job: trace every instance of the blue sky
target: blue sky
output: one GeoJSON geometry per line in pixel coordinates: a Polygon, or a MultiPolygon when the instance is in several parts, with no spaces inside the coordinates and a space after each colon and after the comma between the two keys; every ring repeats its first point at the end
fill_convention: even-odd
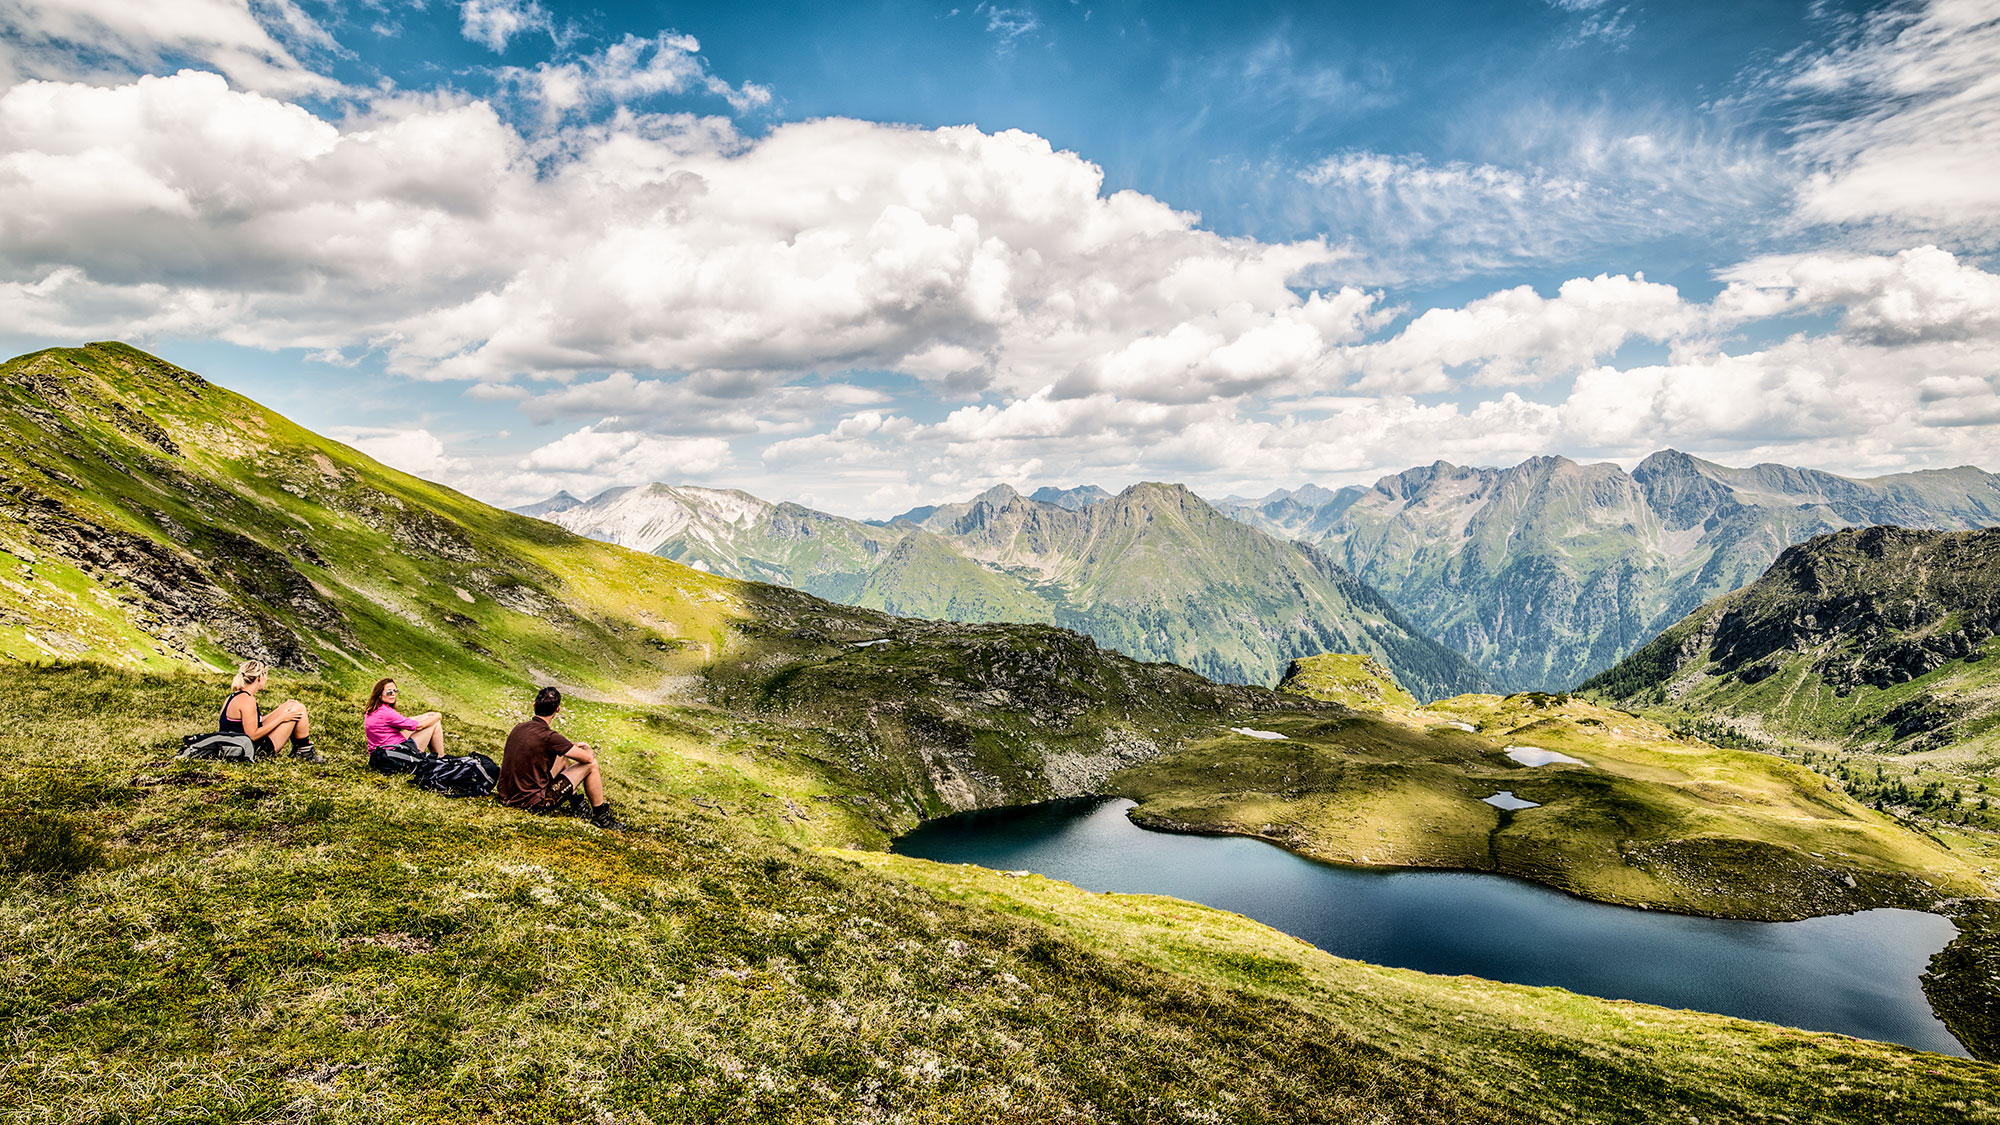
{"type": "Polygon", "coordinates": [[[1385,4],[1157,3],[570,5],[539,1],[189,0],[154,10],[103,0],[18,0],[0,7],[0,342],[10,352],[107,336],[134,340],[398,465],[505,504],[651,479],[729,487],[865,516],[968,495],[988,486],[1182,480],[1212,494],[1359,481],[1435,459],[1503,465],[1540,452],[1629,463],[1668,444],[1733,464],[1772,459],[1861,475],[1989,460],[2000,419],[2000,279],[1987,270],[2000,228],[2000,12],[1990,4],[1617,3],[1613,0],[1385,4]]]}

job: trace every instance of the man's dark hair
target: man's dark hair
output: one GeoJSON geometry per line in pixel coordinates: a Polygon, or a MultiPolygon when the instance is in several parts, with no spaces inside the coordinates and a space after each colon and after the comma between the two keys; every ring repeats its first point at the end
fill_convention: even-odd
{"type": "Polygon", "coordinates": [[[541,688],[536,696],[534,704],[534,711],[536,715],[545,718],[556,713],[561,703],[561,692],[555,686],[541,688]]]}

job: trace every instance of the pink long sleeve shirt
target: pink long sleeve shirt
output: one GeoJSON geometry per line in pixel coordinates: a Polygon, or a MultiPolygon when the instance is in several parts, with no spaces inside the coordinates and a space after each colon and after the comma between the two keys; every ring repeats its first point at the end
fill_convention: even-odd
{"type": "Polygon", "coordinates": [[[364,730],[369,751],[399,743],[419,725],[416,721],[405,717],[389,705],[384,704],[368,714],[364,720],[364,730]]]}

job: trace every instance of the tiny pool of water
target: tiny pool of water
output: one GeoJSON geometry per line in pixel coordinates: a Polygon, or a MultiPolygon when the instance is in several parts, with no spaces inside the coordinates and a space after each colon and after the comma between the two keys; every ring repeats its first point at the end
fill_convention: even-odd
{"type": "Polygon", "coordinates": [[[1168,895],[1244,914],[1343,957],[1440,974],[1461,974],[1841,1033],[1961,1056],[1967,1054],[1931,1011],[1918,979],[1931,957],[1957,933],[1947,918],[1892,908],[1780,924],[1711,919],[1596,904],[1517,879],[1477,873],[1347,868],[1311,862],[1258,839],[1153,832],[1130,823],[1128,799],[1088,799],[954,816],[927,823],[896,841],[895,852],[941,862],[1030,870],[1089,890],[1168,895]]]}
{"type": "Polygon", "coordinates": [[[1509,746],[1505,751],[1507,756],[1520,764],[1533,767],[1562,763],[1569,764],[1588,765],[1583,760],[1551,750],[1528,746],[1509,746]]]}

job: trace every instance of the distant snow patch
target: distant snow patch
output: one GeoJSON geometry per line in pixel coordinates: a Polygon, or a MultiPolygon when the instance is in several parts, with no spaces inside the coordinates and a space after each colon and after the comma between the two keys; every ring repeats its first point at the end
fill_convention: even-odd
{"type": "Polygon", "coordinates": [[[1483,799],[1484,802],[1501,809],[1512,810],[1540,807],[1539,803],[1515,797],[1511,791],[1501,791],[1483,799]]]}
{"type": "Polygon", "coordinates": [[[1288,740],[1286,736],[1281,733],[1254,729],[1245,727],[1231,727],[1231,731],[1248,737],[1265,740],[1288,740]]]}
{"type": "Polygon", "coordinates": [[[890,643],[891,638],[879,638],[866,641],[858,642],[853,643],[852,647],[858,648],[867,648],[890,643]]]}
{"type": "Polygon", "coordinates": [[[1441,725],[1470,733],[1476,731],[1475,725],[1459,721],[1447,721],[1441,725]]]}
{"type": "Polygon", "coordinates": [[[1506,755],[1520,764],[1528,766],[1540,766],[1561,763],[1589,765],[1584,761],[1555,751],[1528,746],[1511,746],[1505,749],[1506,755]]]}

